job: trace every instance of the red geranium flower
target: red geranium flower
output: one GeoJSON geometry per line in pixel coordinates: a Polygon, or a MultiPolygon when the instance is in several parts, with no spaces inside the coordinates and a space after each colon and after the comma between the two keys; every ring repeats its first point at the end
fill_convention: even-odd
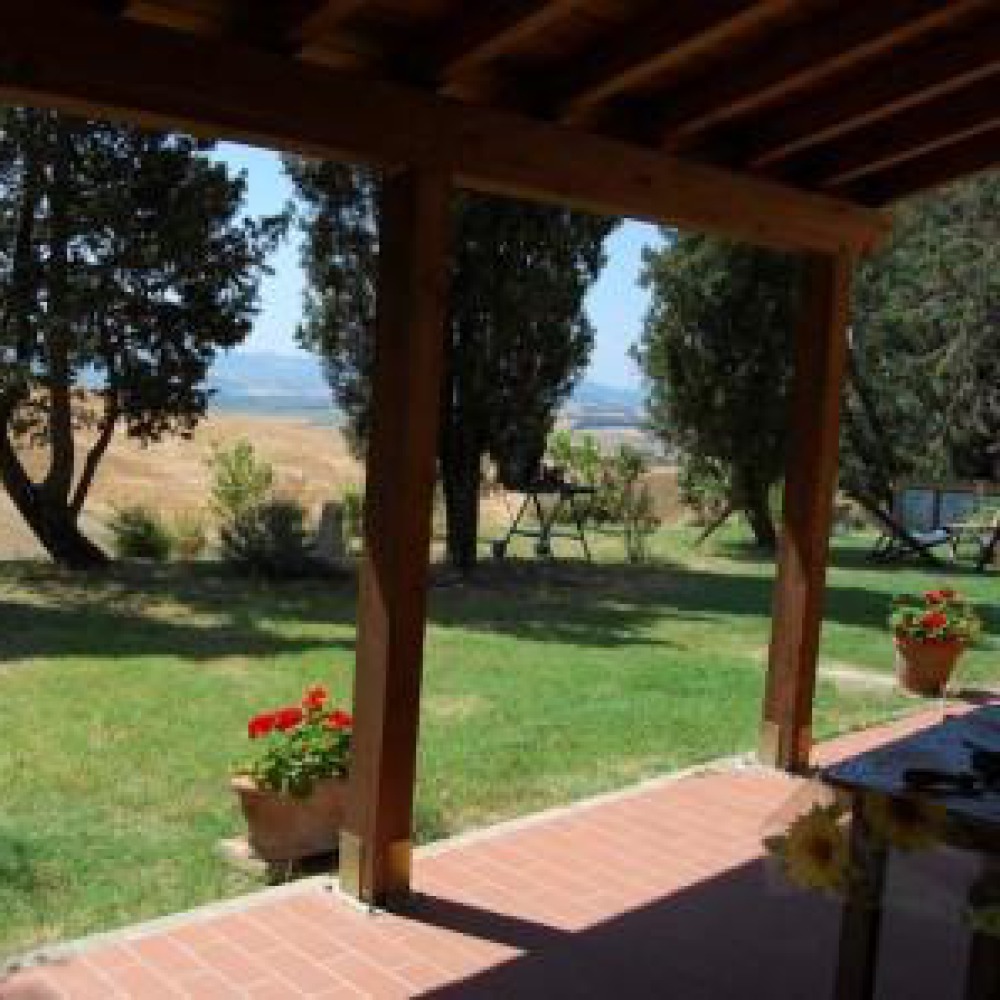
{"type": "Polygon", "coordinates": [[[303,720],[303,714],[302,709],[298,706],[288,706],[277,711],[274,715],[274,723],[275,727],[282,731],[286,731],[299,725],[303,720]]]}
{"type": "Polygon", "coordinates": [[[274,714],[270,713],[266,713],[253,717],[248,724],[248,734],[251,739],[255,739],[268,734],[275,728],[276,720],[274,714]]]}
{"type": "Polygon", "coordinates": [[[925,628],[932,629],[937,629],[946,625],[948,620],[946,615],[939,611],[931,611],[921,617],[921,623],[925,628]]]}
{"type": "Polygon", "coordinates": [[[319,710],[323,708],[329,696],[326,688],[321,685],[316,685],[307,689],[302,701],[303,708],[319,710]]]}
{"type": "Polygon", "coordinates": [[[325,726],[330,729],[335,729],[342,730],[351,728],[353,724],[353,719],[350,714],[341,710],[337,710],[326,717],[325,726]]]}
{"type": "Polygon", "coordinates": [[[955,600],[957,596],[957,592],[951,589],[943,588],[925,592],[924,596],[926,601],[931,604],[940,604],[955,600]]]}

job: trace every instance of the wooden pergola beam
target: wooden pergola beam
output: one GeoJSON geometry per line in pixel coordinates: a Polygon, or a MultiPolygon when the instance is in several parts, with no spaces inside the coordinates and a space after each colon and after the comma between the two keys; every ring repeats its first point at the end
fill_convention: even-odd
{"type": "Polygon", "coordinates": [[[327,0],[285,0],[280,4],[269,3],[264,0],[243,0],[230,7],[230,15],[225,26],[225,33],[247,43],[284,54],[294,54],[301,50],[305,37],[302,33],[313,19],[322,14],[327,4],[327,0]]]}
{"type": "Polygon", "coordinates": [[[641,84],[703,52],[736,38],[758,23],[791,6],[791,0],[721,0],[715,3],[706,3],[702,0],[690,0],[681,4],[672,3],[647,16],[638,28],[631,22],[623,26],[610,38],[603,37],[598,48],[588,55],[575,58],[567,68],[566,79],[559,84],[556,117],[563,122],[573,122],[582,118],[595,106],[624,91],[641,84]]]}
{"type": "Polygon", "coordinates": [[[59,8],[60,32],[49,31],[54,5],[47,5],[42,13],[28,0],[19,0],[6,6],[0,24],[0,99],[13,103],[34,103],[97,117],[111,117],[323,157],[396,168],[406,165],[440,169],[455,176],[457,184],[482,192],[556,202],[584,210],[709,231],[761,245],[804,250],[835,250],[843,245],[862,252],[876,245],[889,230],[888,217],[848,202],[680,160],[624,142],[485,108],[472,108],[389,82],[359,77],[213,39],[197,38],[155,27],[100,16],[69,2],[59,8]]]}
{"type": "Polygon", "coordinates": [[[732,145],[754,169],[773,167],[801,151],[940,96],[974,82],[1000,74],[1000,22],[991,20],[976,27],[974,32],[919,47],[902,58],[889,74],[880,65],[838,82],[836,99],[825,101],[806,99],[783,109],[780,115],[767,122],[751,122],[732,145]]]}
{"type": "Polygon", "coordinates": [[[214,8],[179,8],[163,0],[102,0],[102,11],[109,14],[117,12],[139,22],[182,30],[201,35],[220,37],[225,35],[271,51],[287,54],[296,54],[304,50],[316,36],[328,33],[364,5],[367,0],[283,0],[279,3],[269,0],[234,0],[214,8]]]}
{"type": "Polygon", "coordinates": [[[354,14],[365,6],[368,0],[321,0],[303,15],[297,16],[286,25],[285,31],[286,39],[300,52],[319,36],[327,35],[338,28],[354,14]]]}
{"type": "Polygon", "coordinates": [[[863,177],[846,187],[852,196],[868,204],[881,205],[932,189],[956,177],[965,177],[996,167],[1000,162],[1000,127],[994,127],[989,131],[945,146],[882,171],[863,177]]]}
{"type": "Polygon", "coordinates": [[[120,15],[143,23],[201,35],[218,35],[224,32],[228,20],[224,8],[177,8],[161,0],[121,0],[116,9],[111,5],[103,5],[97,9],[102,13],[109,16],[120,15]]]}
{"type": "Polygon", "coordinates": [[[848,252],[835,255],[811,255],[806,259],[789,426],[789,449],[786,464],[783,520],[773,604],[772,628],[759,756],[766,763],[795,771],[808,765],[811,742],[811,723],[823,609],[826,570],[838,465],[840,405],[846,358],[853,260],[848,252]]]}
{"type": "Polygon", "coordinates": [[[841,187],[859,178],[1000,126],[1000,92],[994,79],[986,79],[867,126],[833,143],[829,148],[821,147],[814,152],[807,163],[800,165],[792,164],[791,175],[822,187],[841,187]]]}
{"type": "Polygon", "coordinates": [[[379,234],[380,240],[375,355],[372,382],[372,416],[367,455],[365,545],[359,583],[358,631],[354,687],[354,733],[346,819],[341,837],[340,876],[343,889],[370,904],[385,905],[409,894],[412,824],[433,493],[435,477],[450,259],[451,185],[447,174],[419,167],[391,174],[383,182],[379,234]]]}
{"type": "Polygon", "coordinates": [[[574,6],[578,6],[582,0],[502,0],[504,2],[477,0],[446,35],[435,44],[426,60],[425,71],[444,85],[475,67],[497,56],[520,42],[542,31],[566,15],[574,6]]]}
{"type": "Polygon", "coordinates": [[[982,0],[954,0],[946,5],[935,0],[882,0],[875,4],[862,3],[833,8],[825,24],[810,24],[807,30],[789,34],[776,49],[773,38],[725,66],[724,73],[716,69],[699,81],[687,81],[657,128],[664,148],[676,152],[693,145],[704,132],[732,119],[787,98],[865,60],[951,22],[982,5],[982,0]]]}

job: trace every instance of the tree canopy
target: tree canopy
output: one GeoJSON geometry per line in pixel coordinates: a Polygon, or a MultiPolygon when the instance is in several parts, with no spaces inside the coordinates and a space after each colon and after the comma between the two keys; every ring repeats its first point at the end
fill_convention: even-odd
{"type": "MultiPolygon", "coordinates": [[[[1000,175],[992,173],[896,205],[892,240],[857,269],[842,429],[841,486],[867,505],[888,506],[894,482],[907,476],[943,480],[995,476],[995,450],[1000,437],[1000,175]]],[[[732,508],[746,510],[751,520],[764,521],[748,509],[748,496],[763,497],[763,485],[776,482],[783,470],[798,276],[796,259],[701,236],[683,236],[661,250],[648,253],[644,280],[652,291],[652,303],[637,353],[648,381],[650,418],[656,431],[679,447],[687,473],[720,482],[732,508]]],[[[758,540],[770,544],[770,531],[754,525],[758,540]]]]}
{"type": "Polygon", "coordinates": [[[153,133],[36,110],[7,109],[0,118],[0,476],[17,509],[53,558],[73,568],[102,563],[104,554],[79,531],[78,518],[100,462],[118,426],[144,444],[171,433],[189,433],[205,411],[208,395],[204,377],[218,349],[239,344],[249,332],[266,257],[283,228],[283,219],[247,219],[242,212],[246,181],[206,155],[207,145],[181,135],[153,133]],[[27,442],[48,455],[41,478],[34,480],[22,458],[27,442]],[[81,436],[88,442],[82,463],[77,460],[81,436]]]}
{"type": "Polygon", "coordinates": [[[992,174],[964,181],[928,195],[901,203],[894,212],[894,229],[890,242],[858,270],[852,329],[852,365],[844,428],[844,477],[847,484],[884,498],[891,480],[906,476],[943,480],[991,477],[994,473],[989,451],[1000,441],[1000,231],[1000,175],[992,174]]]}
{"type": "Polygon", "coordinates": [[[782,476],[798,271],[797,261],[784,255],[701,235],[678,235],[659,250],[647,250],[642,280],[651,293],[651,302],[636,355],[648,384],[648,414],[654,431],[678,450],[685,477],[714,480],[727,498],[725,511],[742,510],[746,515],[759,545],[773,547],[776,537],[769,501],[771,489],[782,476]]]}
{"type": "MultiPolygon", "coordinates": [[[[458,193],[455,210],[452,275],[439,451],[447,520],[449,557],[455,566],[466,571],[475,564],[479,497],[484,457],[490,457],[503,468],[541,458],[558,407],[585,369],[593,346],[593,331],[583,308],[584,297],[604,264],[603,242],[616,223],[559,208],[458,193]]],[[[300,343],[321,354],[336,402],[348,417],[349,432],[357,448],[363,448],[368,426],[378,244],[378,176],[370,172],[340,165],[289,159],[285,164],[297,187],[304,235],[303,260],[308,280],[300,343]]]]}

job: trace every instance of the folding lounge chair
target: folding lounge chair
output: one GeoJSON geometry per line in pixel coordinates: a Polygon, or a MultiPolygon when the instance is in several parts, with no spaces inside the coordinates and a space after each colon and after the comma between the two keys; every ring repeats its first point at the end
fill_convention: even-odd
{"type": "Polygon", "coordinates": [[[867,509],[877,522],[881,532],[868,556],[870,560],[884,562],[890,562],[912,555],[932,563],[936,563],[940,560],[933,550],[944,545],[954,554],[952,533],[944,526],[925,531],[907,529],[888,513],[880,509],[872,507],[867,509]]]}

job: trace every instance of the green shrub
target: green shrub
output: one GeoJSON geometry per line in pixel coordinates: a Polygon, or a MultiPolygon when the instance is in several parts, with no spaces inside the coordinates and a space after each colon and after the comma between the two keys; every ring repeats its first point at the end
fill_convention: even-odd
{"type": "Polygon", "coordinates": [[[707,526],[713,523],[728,506],[732,490],[730,473],[723,464],[712,459],[686,454],[679,468],[678,484],[681,500],[693,513],[693,523],[700,526],[707,526]]]}
{"type": "MultiPolygon", "coordinates": [[[[637,482],[648,469],[644,456],[636,449],[623,443],[615,453],[603,453],[595,436],[586,434],[576,440],[569,430],[558,430],[549,437],[547,455],[550,462],[560,468],[571,481],[595,488],[596,492],[586,500],[587,519],[597,525],[622,524],[631,531],[639,521],[648,521],[651,516],[652,499],[647,495],[642,503],[644,510],[638,508],[637,482]],[[631,526],[625,524],[627,519],[631,519],[631,526]]],[[[567,506],[562,509],[561,521],[572,522],[573,515],[567,506]]]]}
{"type": "MultiPolygon", "coordinates": [[[[560,471],[565,479],[578,484],[595,488],[597,493],[577,503],[586,507],[588,520],[594,523],[601,524],[609,520],[605,508],[604,469],[605,461],[596,438],[590,434],[574,437],[573,432],[567,429],[558,429],[550,435],[547,442],[546,461],[560,471]]],[[[575,513],[567,506],[562,507],[559,519],[560,523],[573,523],[575,513]]]]}
{"type": "Polygon", "coordinates": [[[156,512],[142,505],[130,505],[116,510],[107,524],[112,536],[114,550],[119,558],[142,558],[165,562],[170,556],[172,545],[172,536],[156,512]]]}
{"type": "Polygon", "coordinates": [[[547,457],[551,463],[582,485],[599,486],[604,460],[597,438],[590,434],[585,434],[575,439],[571,430],[559,429],[550,435],[547,445],[547,457]]]}
{"type": "Polygon", "coordinates": [[[172,524],[173,550],[177,558],[187,561],[197,559],[207,547],[208,539],[206,528],[203,519],[197,513],[184,513],[177,516],[172,524]]]}
{"type": "Polygon", "coordinates": [[[362,488],[354,485],[349,485],[344,488],[341,498],[345,539],[349,546],[352,539],[361,537],[363,532],[364,492],[362,488]]]}
{"type": "Polygon", "coordinates": [[[257,505],[244,509],[220,529],[221,557],[241,573],[273,579],[291,579],[314,575],[322,569],[321,564],[311,551],[311,541],[306,526],[306,515],[301,505],[295,502],[282,500],[269,500],[257,505]]]}
{"type": "Polygon", "coordinates": [[[273,467],[266,461],[258,458],[252,444],[246,440],[240,440],[227,450],[216,446],[208,463],[213,477],[211,490],[212,506],[222,528],[231,527],[241,515],[260,506],[270,499],[274,482],[273,467]]]}
{"type": "Polygon", "coordinates": [[[645,484],[635,481],[625,493],[622,515],[623,535],[626,558],[632,565],[646,562],[649,556],[649,541],[659,525],[659,520],[653,512],[652,497],[648,488],[645,484]]]}

